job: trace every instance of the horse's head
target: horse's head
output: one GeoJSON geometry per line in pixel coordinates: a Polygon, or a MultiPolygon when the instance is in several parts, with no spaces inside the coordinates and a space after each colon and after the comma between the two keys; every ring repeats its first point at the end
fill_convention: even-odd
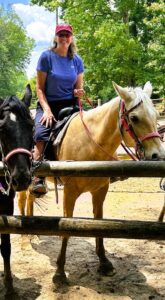
{"type": "Polygon", "coordinates": [[[16,96],[7,97],[5,100],[0,99],[0,140],[2,155],[2,159],[4,163],[5,169],[5,175],[12,185],[14,189],[18,191],[27,189],[31,181],[31,152],[33,144],[33,122],[30,113],[29,108],[32,96],[30,85],[27,85],[25,93],[23,98],[21,102],[16,96]]]}
{"type": "Polygon", "coordinates": [[[115,83],[113,83],[115,89],[122,101],[121,104],[123,107],[120,112],[120,121],[123,138],[126,144],[130,146],[135,146],[138,155],[140,159],[151,160],[158,160],[165,159],[165,150],[159,134],[157,130],[157,118],[158,114],[154,107],[152,102],[150,98],[152,93],[152,85],[148,81],[143,88],[123,88],[115,83]]]}

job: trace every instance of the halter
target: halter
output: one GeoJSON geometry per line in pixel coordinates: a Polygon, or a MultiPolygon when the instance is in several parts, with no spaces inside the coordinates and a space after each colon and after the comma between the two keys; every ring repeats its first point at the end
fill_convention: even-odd
{"type": "Polygon", "coordinates": [[[10,151],[3,160],[5,161],[3,162],[7,162],[13,155],[18,154],[27,154],[31,159],[32,157],[32,152],[24,148],[17,148],[15,149],[10,151]]]}
{"type": "Polygon", "coordinates": [[[159,133],[158,132],[154,132],[148,133],[143,136],[138,137],[135,132],[130,122],[129,118],[129,114],[143,103],[143,102],[142,98],[137,104],[130,109],[128,110],[126,110],[125,103],[123,100],[120,100],[119,122],[119,126],[122,137],[123,135],[123,129],[125,129],[133,139],[134,140],[136,145],[135,148],[136,154],[138,158],[139,159],[140,159],[144,158],[145,154],[144,146],[143,146],[142,142],[149,139],[157,137],[161,139],[161,137],[159,133]]]}

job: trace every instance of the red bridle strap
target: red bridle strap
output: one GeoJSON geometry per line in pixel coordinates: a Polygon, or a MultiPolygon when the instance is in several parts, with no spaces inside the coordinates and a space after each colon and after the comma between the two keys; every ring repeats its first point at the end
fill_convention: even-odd
{"type": "Polygon", "coordinates": [[[138,149],[141,143],[142,146],[142,142],[149,139],[154,138],[160,138],[161,140],[161,136],[158,131],[147,133],[146,135],[139,137],[137,137],[134,131],[132,126],[129,122],[129,113],[131,112],[143,102],[141,101],[136,105],[129,110],[127,111],[126,112],[125,105],[124,101],[121,101],[120,104],[120,113],[119,118],[120,116],[119,123],[120,129],[122,136],[123,134],[122,129],[124,128],[134,140],[136,144],[136,153],[138,153],[138,149]]]}
{"type": "Polygon", "coordinates": [[[157,132],[152,132],[150,133],[149,133],[141,137],[139,137],[139,140],[142,142],[145,140],[155,137],[161,138],[160,134],[157,132]]]}
{"type": "Polygon", "coordinates": [[[7,161],[14,155],[17,154],[26,154],[30,157],[32,157],[32,152],[26,149],[22,148],[18,148],[16,149],[15,149],[9,152],[4,159],[4,161],[8,162],[7,161]]]}
{"type": "Polygon", "coordinates": [[[132,130],[132,127],[129,126],[128,119],[127,120],[126,116],[129,117],[129,113],[142,103],[142,101],[141,100],[138,104],[128,111],[125,111],[125,105],[124,101],[121,101],[121,110],[120,127],[122,131],[122,128],[125,128],[128,133],[129,131],[130,136],[136,141],[137,138],[140,142],[144,142],[142,141],[155,137],[161,138],[161,137],[158,131],[148,133],[145,135],[140,137],[136,137],[136,140],[135,138],[135,134],[132,130]]]}

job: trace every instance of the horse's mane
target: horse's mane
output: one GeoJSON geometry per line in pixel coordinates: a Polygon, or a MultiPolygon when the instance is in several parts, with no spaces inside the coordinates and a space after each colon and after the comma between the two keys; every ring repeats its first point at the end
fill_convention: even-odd
{"type": "Polygon", "coordinates": [[[137,88],[129,87],[128,90],[129,92],[133,92],[137,95],[136,96],[135,100],[134,105],[139,104],[137,103],[141,100],[144,102],[142,103],[146,103],[148,107],[148,109],[149,109],[154,112],[156,112],[157,115],[158,113],[156,109],[153,104],[152,99],[145,93],[141,87],[135,87],[137,88]]]}
{"type": "Polygon", "coordinates": [[[8,96],[10,97],[6,97],[2,104],[1,103],[0,110],[2,109],[2,110],[8,107],[14,113],[19,114],[19,117],[23,119],[25,122],[25,119],[31,123],[32,125],[33,123],[33,121],[29,110],[26,106],[23,101],[19,100],[16,96],[8,96]]]}
{"type": "MultiPolygon", "coordinates": [[[[145,104],[146,102],[148,109],[150,109],[150,111],[158,113],[153,104],[152,99],[144,92],[142,87],[128,87],[126,88],[129,93],[133,93],[137,96],[134,99],[133,105],[137,105],[141,99],[145,104]]],[[[115,101],[121,99],[119,98],[121,97],[117,96],[108,101],[104,103],[100,106],[98,106],[93,109],[91,109],[88,111],[87,112],[89,115],[95,113],[99,113],[99,111],[106,111],[110,105],[111,106],[114,102],[115,101]]]]}
{"type": "Polygon", "coordinates": [[[136,99],[134,100],[138,102],[136,103],[135,101],[135,106],[139,101],[140,100],[141,100],[147,103],[151,106],[153,106],[152,100],[151,100],[149,96],[146,95],[141,87],[137,87],[133,88],[134,87],[128,87],[127,90],[128,88],[128,92],[134,92],[136,95],[136,99]]]}

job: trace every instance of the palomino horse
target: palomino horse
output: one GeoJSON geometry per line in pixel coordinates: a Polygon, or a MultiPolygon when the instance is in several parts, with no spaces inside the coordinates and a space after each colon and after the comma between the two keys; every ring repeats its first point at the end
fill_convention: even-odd
{"type": "MultiPolygon", "coordinates": [[[[123,139],[127,146],[136,147],[137,154],[140,159],[151,160],[160,160],[165,158],[165,152],[161,142],[159,133],[157,131],[157,113],[150,98],[153,89],[149,82],[145,84],[144,89],[140,88],[123,88],[114,83],[114,88],[119,96],[101,106],[80,114],[73,118],[64,137],[61,145],[58,150],[58,159],[63,161],[67,160],[84,161],[105,161],[112,160],[116,158],[115,152],[123,139]]],[[[90,192],[92,196],[94,218],[103,218],[103,203],[109,187],[109,178],[82,178],[70,177],[69,180],[64,177],[61,179],[64,185],[63,206],[65,217],[72,217],[76,200],[82,193],[90,192]]],[[[103,274],[113,273],[113,264],[107,259],[102,238],[96,238],[96,252],[99,258],[100,263],[98,271],[103,274]]],[[[63,236],[61,250],[57,260],[57,267],[56,272],[53,278],[53,282],[66,280],[64,268],[68,238],[63,236]]],[[[33,196],[29,196],[29,200],[32,205],[33,196]]],[[[19,203],[21,206],[21,198],[19,203]]],[[[26,196],[24,193],[24,200],[26,196]]]]}
{"type": "MultiPolygon", "coordinates": [[[[0,136],[1,154],[4,167],[5,177],[0,176],[0,214],[2,215],[13,215],[13,212],[15,191],[26,190],[31,182],[31,161],[32,157],[31,153],[33,142],[33,124],[28,107],[30,106],[31,92],[29,84],[26,89],[22,102],[16,96],[9,97],[4,100],[0,99],[0,136]]],[[[14,291],[13,287],[10,263],[10,257],[11,251],[10,238],[10,234],[1,234],[1,253],[4,263],[4,283],[6,290],[6,294],[10,294],[9,298],[13,300],[12,295],[14,291]]],[[[5,216],[4,217],[4,223],[8,224],[5,216]]]]}

